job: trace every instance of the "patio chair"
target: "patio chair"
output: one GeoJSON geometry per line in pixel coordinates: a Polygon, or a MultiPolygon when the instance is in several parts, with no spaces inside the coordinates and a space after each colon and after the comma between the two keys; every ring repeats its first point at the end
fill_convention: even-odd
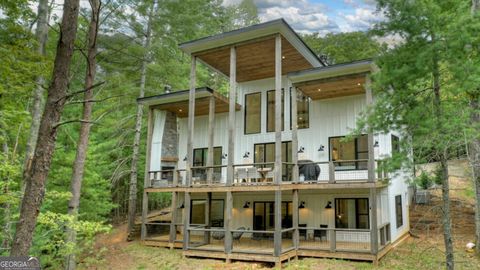
{"type": "Polygon", "coordinates": [[[259,174],[258,171],[256,167],[251,167],[247,168],[247,179],[248,177],[251,181],[255,181],[259,178],[259,174]]]}
{"type": "Polygon", "coordinates": [[[327,231],[328,225],[324,224],[320,224],[320,228],[322,228],[318,230],[314,230],[314,238],[319,237],[321,242],[325,239],[326,241],[327,235],[327,231]]]}
{"type": "MultiPolygon", "coordinates": [[[[299,229],[299,236],[301,237],[303,236],[306,241],[307,239],[307,230],[305,229],[299,229]]],[[[300,227],[306,228],[307,226],[307,224],[298,224],[299,228],[300,227]]]]}
{"type": "Polygon", "coordinates": [[[237,177],[237,182],[245,182],[248,177],[247,170],[246,168],[237,168],[236,171],[237,176],[236,179],[237,177]]]}
{"type": "Polygon", "coordinates": [[[225,236],[225,232],[221,231],[215,231],[211,233],[211,237],[216,240],[222,240],[225,236]]]}
{"type": "MultiPolygon", "coordinates": [[[[239,241],[242,236],[244,232],[233,232],[232,235],[232,237],[234,241],[237,240],[239,241]]],[[[245,227],[240,227],[236,230],[246,230],[245,227]]]]}

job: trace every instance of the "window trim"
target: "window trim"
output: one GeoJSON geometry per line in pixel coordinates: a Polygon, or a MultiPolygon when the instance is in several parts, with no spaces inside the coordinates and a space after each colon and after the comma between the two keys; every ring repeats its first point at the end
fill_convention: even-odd
{"type": "Polygon", "coordinates": [[[403,218],[403,203],[402,196],[401,194],[394,196],[395,200],[395,215],[396,227],[397,229],[402,227],[404,225],[403,218]],[[400,213],[396,210],[398,210],[398,206],[400,207],[400,213]],[[400,205],[398,205],[397,199],[398,197],[400,205]],[[398,215],[399,213],[400,215],[400,216],[398,215]]]}
{"type": "MultiPolygon", "coordinates": [[[[193,151],[193,167],[198,167],[196,166],[195,165],[195,154],[196,150],[201,150],[203,151],[201,152],[206,151],[208,155],[208,147],[202,147],[198,148],[194,148],[193,151]]],[[[213,147],[214,158],[213,159],[214,166],[217,165],[222,165],[220,164],[215,164],[215,151],[216,149],[220,149],[220,153],[222,154],[223,148],[222,146],[217,146],[213,147]]],[[[199,166],[202,167],[207,166],[207,160],[204,160],[204,156],[202,152],[202,164],[204,164],[199,166]]],[[[218,172],[221,171],[222,168],[214,168],[214,171],[218,172]]]]}
{"type": "MultiPolygon", "coordinates": [[[[293,87],[290,87],[290,106],[289,110],[290,114],[290,130],[292,130],[292,110],[292,106],[293,98],[291,88],[293,87]]],[[[309,129],[310,127],[310,99],[309,97],[305,95],[306,96],[308,100],[307,105],[308,103],[308,123],[307,127],[300,127],[302,128],[297,127],[297,131],[299,129],[309,129]]],[[[298,103],[297,105],[297,119],[298,117],[298,103]]],[[[297,126],[298,124],[298,118],[297,120],[297,126]]],[[[298,95],[298,91],[297,89],[297,93],[298,95]]],[[[302,93],[303,95],[303,92],[302,93]]]]}
{"type": "Polygon", "coordinates": [[[367,222],[368,220],[367,229],[363,228],[360,230],[369,230],[371,229],[370,214],[370,201],[368,197],[364,197],[354,198],[349,197],[347,198],[334,198],[335,203],[334,208],[335,206],[335,228],[338,229],[346,229],[337,227],[337,217],[336,219],[337,213],[337,204],[338,200],[354,200],[355,202],[355,220],[357,228],[346,228],[349,229],[361,229],[359,228],[358,227],[359,222],[358,205],[358,200],[366,200],[367,202],[367,214],[360,214],[363,215],[367,215],[367,222]]]}
{"type": "MultiPolygon", "coordinates": [[[[361,153],[367,153],[368,156],[368,145],[367,148],[367,152],[362,152],[364,151],[359,152],[358,149],[358,144],[357,139],[362,136],[369,136],[366,134],[360,134],[359,136],[355,137],[354,141],[355,149],[354,148],[355,154],[355,160],[358,160],[358,154],[361,153]]],[[[340,138],[344,138],[347,136],[345,135],[341,136],[334,136],[328,137],[328,155],[329,153],[328,160],[331,161],[332,161],[331,152],[331,139],[340,138]]],[[[355,169],[347,169],[337,170],[340,171],[350,171],[365,170],[369,170],[367,169],[359,169],[359,165],[357,165],[361,162],[356,161],[355,164],[355,169]]]]}
{"type": "Polygon", "coordinates": [[[252,93],[249,93],[244,95],[244,135],[256,134],[260,134],[262,131],[262,122],[261,124],[262,116],[262,105],[261,107],[262,101],[262,92],[256,92],[252,93]],[[246,126],[247,128],[247,96],[251,96],[249,95],[259,95],[260,97],[260,108],[259,119],[260,127],[258,132],[255,132],[247,133],[246,126]]]}
{"type": "MultiPolygon", "coordinates": [[[[270,131],[268,129],[269,118],[268,101],[269,103],[268,97],[268,93],[270,92],[274,92],[274,98],[275,96],[275,89],[271,90],[267,90],[266,93],[266,133],[276,132],[275,131],[275,122],[274,125],[274,130],[270,131]]],[[[286,130],[285,129],[285,93],[284,88],[281,88],[282,96],[282,131],[286,130]]]]}

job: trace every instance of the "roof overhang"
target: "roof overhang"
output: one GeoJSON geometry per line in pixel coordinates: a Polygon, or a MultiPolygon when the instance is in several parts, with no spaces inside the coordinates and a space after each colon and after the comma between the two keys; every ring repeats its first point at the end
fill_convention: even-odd
{"type": "Polygon", "coordinates": [[[286,57],[282,61],[282,70],[284,74],[289,72],[325,66],[322,62],[308,46],[303,41],[293,29],[282,19],[271,21],[220,34],[180,44],[180,49],[186,53],[197,56],[197,59],[212,68],[229,77],[229,69],[230,47],[235,46],[237,50],[237,81],[241,82],[244,81],[273,77],[271,70],[274,67],[275,35],[280,34],[282,37],[282,55],[286,57]],[[266,72],[268,68],[270,71],[266,72]]]}
{"type": "MultiPolygon", "coordinates": [[[[139,103],[155,109],[169,111],[175,113],[179,118],[188,117],[189,105],[189,90],[181,90],[173,92],[147,97],[137,99],[138,104],[139,103]]],[[[209,103],[210,97],[215,97],[215,113],[229,112],[229,102],[227,98],[219,93],[208,87],[203,87],[201,88],[196,88],[195,93],[195,116],[208,115],[209,111],[209,103]]],[[[237,111],[241,109],[240,105],[236,103],[236,109],[237,111]]]]}
{"type": "Polygon", "coordinates": [[[347,96],[365,93],[366,75],[373,72],[376,68],[372,60],[362,60],[354,62],[334,65],[322,68],[316,68],[297,72],[289,73],[288,77],[294,86],[305,94],[313,99],[324,99],[336,97],[347,96]]]}

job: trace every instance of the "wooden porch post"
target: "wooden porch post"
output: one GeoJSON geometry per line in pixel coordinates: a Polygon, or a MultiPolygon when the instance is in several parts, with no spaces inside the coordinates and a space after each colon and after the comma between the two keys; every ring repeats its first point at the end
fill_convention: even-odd
{"type": "Polygon", "coordinates": [[[298,210],[299,202],[299,198],[298,189],[294,189],[293,191],[292,198],[292,205],[293,211],[292,216],[293,222],[292,222],[294,230],[293,235],[293,241],[294,247],[297,251],[299,244],[299,231],[298,227],[299,221],[299,208],[298,210]]]}
{"type": "MultiPolygon", "coordinates": [[[[212,166],[213,166],[214,160],[214,135],[215,107],[215,97],[212,95],[209,100],[209,110],[208,131],[208,146],[207,163],[207,167],[212,166]]],[[[213,175],[214,169],[210,167],[210,168],[207,169],[207,184],[212,184],[213,182],[213,175]]]]}
{"type": "Polygon", "coordinates": [[[176,238],[176,229],[177,209],[177,201],[178,193],[176,192],[172,192],[171,214],[170,232],[169,237],[170,248],[172,249],[174,246],[174,245],[176,238]]]}
{"type": "Polygon", "coordinates": [[[297,104],[297,90],[295,86],[291,86],[291,112],[292,140],[292,161],[293,165],[292,172],[292,181],[297,184],[299,176],[298,159],[298,129],[297,124],[298,126],[297,104]]]}
{"type": "MultiPolygon", "coordinates": [[[[377,254],[378,250],[378,236],[377,203],[377,191],[375,187],[371,187],[370,190],[370,194],[369,198],[371,218],[370,226],[371,232],[371,254],[377,254]]],[[[375,172],[374,141],[373,130],[369,130],[368,137],[368,182],[375,183],[375,172]]],[[[373,97],[371,87],[371,80],[369,75],[366,75],[365,89],[366,91],[366,105],[369,106],[373,103],[373,97]]]]}
{"type": "Polygon", "coordinates": [[[151,151],[151,146],[153,127],[153,109],[149,107],[148,113],[147,136],[146,158],[145,169],[144,184],[144,188],[142,202],[142,214],[141,237],[141,241],[145,240],[147,233],[146,224],[146,220],[148,213],[148,194],[145,190],[146,188],[151,187],[150,175],[149,174],[150,169],[151,151]]]}
{"type": "Polygon", "coordinates": [[[224,228],[225,232],[224,245],[225,252],[226,254],[230,254],[232,250],[232,241],[231,224],[232,216],[233,200],[233,196],[231,191],[227,191],[226,194],[226,201],[225,199],[226,205],[225,209],[224,228]]]}
{"type": "Polygon", "coordinates": [[[185,192],[184,198],[183,219],[183,226],[184,224],[183,231],[183,250],[188,250],[189,241],[190,235],[189,230],[190,220],[191,200],[191,196],[189,192],[185,192]]]}
{"type": "Polygon", "coordinates": [[[227,174],[226,185],[228,186],[232,185],[234,176],[234,169],[233,167],[235,155],[234,151],[235,149],[235,113],[236,97],[236,49],[233,45],[230,49],[230,78],[229,101],[229,118],[228,141],[228,155],[227,174]]]}
{"type": "MultiPolygon", "coordinates": [[[[207,192],[207,196],[205,208],[205,224],[207,229],[210,229],[211,225],[211,219],[210,221],[211,211],[212,194],[211,192],[207,192]]],[[[210,233],[209,231],[205,231],[204,234],[204,240],[206,244],[209,244],[210,242],[210,233]]]]}
{"type": "Polygon", "coordinates": [[[186,167],[187,181],[186,185],[189,186],[192,184],[192,173],[191,169],[193,165],[193,148],[194,126],[195,109],[196,75],[196,57],[192,55],[191,59],[190,82],[189,101],[188,124],[188,128],[187,151],[187,163],[186,167]]]}

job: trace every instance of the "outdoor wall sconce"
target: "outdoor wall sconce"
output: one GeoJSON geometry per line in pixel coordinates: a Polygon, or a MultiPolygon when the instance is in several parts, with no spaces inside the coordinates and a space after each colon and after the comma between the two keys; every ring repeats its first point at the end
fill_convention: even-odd
{"type": "Polygon", "coordinates": [[[249,158],[250,154],[251,153],[247,151],[247,153],[246,151],[243,157],[244,158],[249,158]]]}
{"type": "Polygon", "coordinates": [[[374,147],[379,147],[379,143],[380,142],[376,141],[375,140],[374,147]]]}
{"type": "Polygon", "coordinates": [[[243,207],[244,208],[246,209],[250,207],[250,202],[246,201],[243,207]]]}
{"type": "Polygon", "coordinates": [[[325,145],[320,145],[319,149],[318,150],[319,152],[323,152],[325,147],[323,146],[325,145]]]}
{"type": "Polygon", "coordinates": [[[304,148],[305,147],[301,146],[298,151],[297,153],[304,153],[304,148]]]}
{"type": "Polygon", "coordinates": [[[226,159],[227,155],[228,156],[225,152],[222,156],[222,159],[226,159]]]}
{"type": "Polygon", "coordinates": [[[332,204],[331,200],[330,202],[329,200],[327,204],[325,207],[325,209],[331,209],[332,207],[331,203],[332,204]]]}
{"type": "Polygon", "coordinates": [[[183,161],[187,161],[187,156],[185,156],[183,160],[183,161]]]}
{"type": "Polygon", "coordinates": [[[184,209],[185,208],[184,203],[182,203],[179,208],[180,209],[184,209]]]}
{"type": "Polygon", "coordinates": [[[304,209],[305,207],[305,202],[303,201],[301,201],[298,208],[300,209],[304,209]]]}

